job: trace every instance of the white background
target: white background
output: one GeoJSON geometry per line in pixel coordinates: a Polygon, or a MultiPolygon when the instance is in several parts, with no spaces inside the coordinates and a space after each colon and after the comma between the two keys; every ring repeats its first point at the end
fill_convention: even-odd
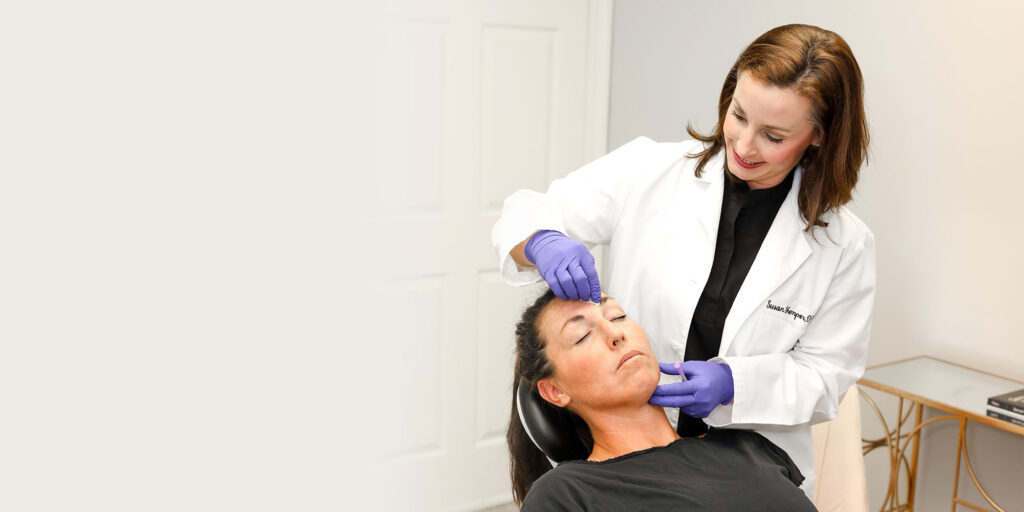
{"type": "Polygon", "coordinates": [[[512,335],[517,314],[538,289],[510,287],[501,282],[488,236],[505,196],[523,186],[539,187],[605,153],[611,3],[599,0],[493,2],[468,0],[365,2],[248,2],[215,0],[164,4],[40,2],[0,11],[0,342],[0,510],[468,510],[511,501],[504,436],[511,400],[512,335]]]}
{"type": "Polygon", "coordinates": [[[0,21],[0,510],[341,510],[364,501],[370,397],[367,346],[372,342],[365,307],[365,257],[374,245],[359,224],[375,139],[374,31],[369,14],[337,2],[4,2],[0,21]]]}

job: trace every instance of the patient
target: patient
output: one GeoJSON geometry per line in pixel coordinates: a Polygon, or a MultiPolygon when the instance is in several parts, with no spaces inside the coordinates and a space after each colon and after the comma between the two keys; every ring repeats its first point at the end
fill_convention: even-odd
{"type": "Polygon", "coordinates": [[[556,510],[701,510],[742,511],[747,510],[814,511],[813,505],[798,487],[804,478],[786,453],[756,432],[718,428],[699,438],[680,438],[670,424],[663,409],[647,402],[659,382],[659,366],[643,331],[613,299],[603,296],[601,304],[557,299],[550,290],[525,311],[516,329],[517,351],[514,383],[524,378],[547,401],[578,416],[578,434],[591,451],[587,460],[563,462],[552,470],[547,458],[532,442],[521,424],[514,399],[507,439],[512,459],[511,472],[515,500],[525,512],[556,510]]]}

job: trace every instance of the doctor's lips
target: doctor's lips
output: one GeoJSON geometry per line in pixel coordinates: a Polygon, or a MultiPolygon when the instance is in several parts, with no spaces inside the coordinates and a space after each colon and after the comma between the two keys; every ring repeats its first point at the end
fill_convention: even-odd
{"type": "Polygon", "coordinates": [[[620,360],[617,369],[621,368],[625,363],[628,360],[636,356],[641,356],[644,354],[637,350],[633,350],[625,354],[620,360]]]}
{"type": "Polygon", "coordinates": [[[736,152],[734,148],[733,148],[732,152],[735,160],[738,164],[744,168],[748,169],[752,169],[757,167],[761,165],[766,162],[753,163],[749,163],[745,160],[740,157],[736,152]]]}

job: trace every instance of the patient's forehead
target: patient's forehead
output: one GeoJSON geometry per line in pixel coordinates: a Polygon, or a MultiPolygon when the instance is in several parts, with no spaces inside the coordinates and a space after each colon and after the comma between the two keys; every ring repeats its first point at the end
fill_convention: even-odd
{"type": "Polygon", "coordinates": [[[587,311],[598,311],[602,313],[611,309],[622,309],[608,294],[602,293],[602,303],[599,305],[589,301],[565,300],[556,297],[544,308],[538,320],[538,330],[542,333],[551,336],[558,336],[565,322],[577,315],[585,315],[587,311]]]}

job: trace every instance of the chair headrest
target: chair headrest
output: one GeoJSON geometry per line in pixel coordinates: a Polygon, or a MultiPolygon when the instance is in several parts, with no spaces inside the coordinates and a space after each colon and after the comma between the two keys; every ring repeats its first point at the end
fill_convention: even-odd
{"type": "Polygon", "coordinates": [[[542,398],[536,390],[532,390],[527,382],[520,380],[516,390],[517,407],[520,419],[532,441],[550,459],[558,463],[566,461],[583,459],[589,456],[589,451],[575,432],[575,425],[571,417],[571,413],[551,404],[542,398]]]}

